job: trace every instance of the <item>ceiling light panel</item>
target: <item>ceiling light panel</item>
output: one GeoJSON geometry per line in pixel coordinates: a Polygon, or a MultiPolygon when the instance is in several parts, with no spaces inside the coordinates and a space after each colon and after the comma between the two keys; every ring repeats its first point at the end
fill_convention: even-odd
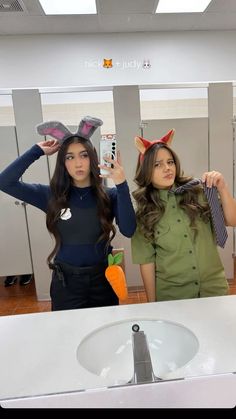
{"type": "Polygon", "coordinates": [[[63,15],[84,14],[97,14],[96,4],[96,0],[39,0],[40,3],[46,15],[63,15]]]}
{"type": "Polygon", "coordinates": [[[205,10],[211,2],[211,0],[159,0],[156,11],[156,13],[197,13],[204,12],[205,10]]]}

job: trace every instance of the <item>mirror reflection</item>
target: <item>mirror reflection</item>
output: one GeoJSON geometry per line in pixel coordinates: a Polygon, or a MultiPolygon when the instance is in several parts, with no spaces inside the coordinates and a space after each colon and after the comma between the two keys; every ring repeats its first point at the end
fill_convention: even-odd
{"type": "MultiPolygon", "coordinates": [[[[219,103],[219,98],[212,87],[168,89],[140,89],[136,86],[120,86],[108,91],[72,92],[50,92],[13,91],[11,95],[1,95],[1,139],[4,143],[0,159],[0,171],[36,143],[40,143],[44,139],[35,134],[34,127],[41,121],[60,120],[74,133],[78,127],[79,120],[85,115],[91,115],[103,120],[103,124],[94,132],[93,143],[98,151],[101,134],[115,133],[122,160],[122,166],[132,193],[137,186],[133,182],[138,153],[133,144],[133,139],[135,135],[150,139],[159,138],[174,127],[176,132],[172,147],[179,156],[185,173],[198,178],[212,167],[223,173],[231,190],[234,186],[233,159],[233,130],[225,135],[225,158],[222,162],[222,147],[218,147],[219,137],[214,131],[213,125],[219,117],[216,109],[219,103]],[[128,114],[128,107],[133,107],[134,114],[131,118],[128,114]],[[24,108],[31,94],[30,108],[24,108]],[[127,104],[127,94],[131,102],[127,104]],[[26,110],[22,116],[22,107],[26,110]],[[127,117],[123,116],[126,109],[127,117]]],[[[35,187],[29,192],[29,205],[21,194],[14,197],[0,192],[2,221],[1,228],[2,243],[0,255],[1,265],[1,288],[3,293],[11,302],[11,307],[0,314],[21,314],[39,311],[49,312],[51,308],[50,297],[50,272],[45,261],[55,245],[45,226],[45,214],[30,204],[34,202],[35,187]],[[31,306],[21,306],[21,294],[29,295],[31,306]],[[4,287],[5,277],[9,277],[9,287],[4,287]],[[14,230],[14,237],[8,232],[14,230]]],[[[206,339],[203,329],[195,324],[193,313],[189,322],[186,321],[188,309],[200,311],[196,301],[177,302],[164,305],[158,316],[151,304],[145,312],[146,305],[140,304],[147,301],[138,265],[134,265],[132,261],[130,242],[131,233],[124,234],[125,230],[133,230],[132,215],[131,208],[129,214],[125,214],[120,234],[119,230],[112,243],[116,253],[123,252],[123,267],[125,271],[129,292],[128,299],[119,302],[121,307],[113,308],[106,307],[94,324],[92,313],[87,315],[87,319],[80,313],[77,318],[79,323],[83,320],[85,325],[76,340],[74,330],[70,328],[72,348],[78,347],[80,339],[84,340],[89,331],[96,334],[104,325],[104,318],[120,322],[125,321],[125,309],[129,318],[136,320],[146,316],[150,319],[160,319],[186,326],[200,343],[200,351],[188,366],[188,360],[175,371],[174,360],[168,359],[168,374],[164,379],[188,375],[209,374],[232,371],[232,363],[227,360],[220,364],[221,348],[213,349],[213,341],[216,345],[216,334],[211,335],[210,344],[206,339]],[[210,348],[211,355],[204,357],[201,343],[210,348]],[[138,304],[132,311],[130,303],[138,304]],[[176,315],[181,306],[182,314],[176,315]],[[200,370],[200,363],[204,364],[204,368],[200,370]]],[[[45,153],[45,147],[57,147],[55,143],[47,144],[45,140],[39,147],[46,155],[44,160],[40,158],[24,172],[18,173],[24,182],[47,185],[52,178],[56,165],[56,153],[45,153]]],[[[81,382],[75,385],[75,375],[72,380],[68,372],[64,383],[56,388],[49,385],[45,387],[42,383],[33,388],[36,395],[54,391],[68,391],[88,387],[100,387],[104,385],[104,372],[94,377],[82,368],[80,372],[81,382]]],[[[224,250],[219,251],[230,287],[230,293],[235,294],[234,275],[234,266],[232,257],[234,240],[233,229],[228,229],[228,240],[224,250]]],[[[65,151],[63,159],[69,162],[77,156],[82,159],[89,151],[79,143],[72,142],[65,151]]],[[[132,345],[132,334],[124,341],[114,342],[114,353],[122,353],[123,347],[131,349],[132,345]]],[[[208,301],[214,313],[218,310],[217,301],[220,307],[219,312],[223,315],[223,302],[227,303],[227,297],[221,297],[215,301],[208,301]]],[[[228,115],[233,119],[233,109],[229,110],[226,96],[224,107],[227,113],[222,115],[220,123],[223,127],[229,124],[228,115]]],[[[82,223],[85,228],[90,227],[94,232],[93,215],[86,211],[87,222],[82,223]]],[[[151,342],[151,353],[161,346],[161,338],[153,336],[151,342]]],[[[204,301],[200,301],[202,313],[199,319],[199,323],[209,316],[204,301]]],[[[107,186],[111,188],[124,182],[124,177],[108,180],[107,186]]],[[[77,187],[84,189],[84,199],[78,198],[83,204],[90,184],[78,182],[77,187]]],[[[4,398],[24,394],[14,394],[17,389],[17,384],[13,390],[7,389],[4,398]]],[[[55,310],[64,310],[77,307],[58,305],[56,300],[55,310]]],[[[122,195],[121,203],[129,208],[128,198],[122,195]]],[[[42,334],[34,335],[35,344],[44,338],[42,334]]],[[[71,313],[65,313],[66,318],[74,324],[71,313]]],[[[79,368],[73,365],[77,360],[69,360],[70,368],[79,368]]],[[[30,319],[25,329],[31,334],[30,319]]],[[[226,339],[230,338],[226,329],[222,335],[226,339]]],[[[64,205],[56,210],[57,212],[68,208],[64,205]]],[[[100,307],[98,303],[86,307],[100,307]]],[[[118,208],[115,211],[115,216],[122,210],[118,208]]],[[[101,302],[101,306],[114,305],[101,302]]],[[[116,223],[120,229],[121,218],[116,223]]],[[[28,388],[26,395],[33,394],[28,388]]],[[[214,318],[210,316],[208,326],[214,318]]],[[[103,340],[110,340],[109,335],[103,340]]],[[[81,254],[80,248],[76,253],[81,254]]]]}

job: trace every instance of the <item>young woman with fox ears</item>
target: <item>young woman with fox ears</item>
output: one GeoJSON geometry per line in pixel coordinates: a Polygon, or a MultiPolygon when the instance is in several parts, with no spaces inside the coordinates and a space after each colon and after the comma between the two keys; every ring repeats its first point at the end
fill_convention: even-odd
{"type": "Polygon", "coordinates": [[[113,221],[115,219],[121,233],[127,237],[131,237],[135,231],[136,225],[135,216],[123,168],[118,161],[113,161],[113,168],[109,169],[109,177],[113,179],[116,187],[106,188],[102,183],[102,177],[99,173],[98,157],[95,149],[90,139],[96,128],[103,124],[100,119],[87,116],[82,119],[76,133],[71,133],[62,123],[55,121],[46,122],[37,126],[37,130],[40,135],[53,137],[55,139],[39,142],[18,158],[0,174],[0,189],[6,193],[30,204],[40,209],[46,213],[46,222],[48,230],[55,237],[55,246],[48,258],[48,263],[53,272],[50,292],[52,303],[52,310],[62,310],[115,305],[119,303],[117,296],[106,278],[104,273],[108,263],[106,258],[112,249],[111,242],[115,235],[116,231],[113,221]],[[52,155],[58,152],[55,170],[49,185],[23,183],[20,179],[29,166],[44,155],[52,155]]]}
{"type": "Polygon", "coordinates": [[[131,240],[132,246],[133,262],[140,265],[140,269],[149,302],[156,301],[192,298],[224,295],[228,293],[228,285],[223,266],[218,253],[216,239],[216,232],[220,234],[221,246],[224,246],[227,236],[225,225],[236,225],[236,203],[229,191],[221,173],[214,171],[204,173],[201,179],[194,179],[183,174],[178,156],[169,146],[174,134],[173,129],[163,137],[152,142],[140,137],[135,137],[135,144],[140,153],[136,170],[135,181],[138,187],[133,193],[136,203],[137,230],[131,240]],[[210,205],[212,192],[214,192],[214,205],[210,205]],[[223,214],[220,207],[217,192],[219,193],[223,214]],[[217,207],[217,222],[213,216],[217,207]],[[210,194],[210,199],[205,196],[210,194]]]}

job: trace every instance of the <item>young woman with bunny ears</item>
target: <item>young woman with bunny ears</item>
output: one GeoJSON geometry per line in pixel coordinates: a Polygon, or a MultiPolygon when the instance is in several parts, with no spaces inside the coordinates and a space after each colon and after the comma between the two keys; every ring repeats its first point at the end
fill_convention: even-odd
{"type": "Polygon", "coordinates": [[[136,225],[135,216],[123,168],[118,161],[113,161],[113,168],[109,169],[109,177],[113,179],[116,187],[108,188],[102,184],[102,177],[108,177],[99,175],[99,169],[97,153],[90,139],[92,134],[103,123],[100,119],[87,116],[82,119],[76,133],[71,133],[62,123],[55,121],[43,123],[37,126],[37,130],[40,135],[53,137],[55,139],[39,142],[18,158],[0,174],[0,189],[6,193],[30,204],[40,209],[46,213],[46,222],[48,230],[55,237],[55,246],[48,258],[48,263],[53,272],[50,292],[52,303],[52,310],[61,310],[115,305],[119,303],[118,298],[104,275],[107,265],[107,257],[112,249],[111,242],[115,235],[116,231],[113,221],[115,219],[121,233],[127,237],[131,237],[135,231],[136,225]],[[30,184],[19,181],[22,175],[32,163],[44,155],[51,155],[58,152],[55,170],[50,185],[30,184]]]}

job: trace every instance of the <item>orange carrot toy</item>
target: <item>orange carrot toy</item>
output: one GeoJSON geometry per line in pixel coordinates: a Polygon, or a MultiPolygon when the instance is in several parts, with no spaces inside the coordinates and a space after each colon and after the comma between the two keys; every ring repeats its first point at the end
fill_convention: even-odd
{"type": "Polygon", "coordinates": [[[115,255],[114,256],[110,254],[108,256],[108,266],[105,271],[105,275],[110,284],[120,300],[125,300],[128,296],[126,280],[124,272],[121,266],[118,265],[122,262],[122,253],[120,252],[115,255]]]}

